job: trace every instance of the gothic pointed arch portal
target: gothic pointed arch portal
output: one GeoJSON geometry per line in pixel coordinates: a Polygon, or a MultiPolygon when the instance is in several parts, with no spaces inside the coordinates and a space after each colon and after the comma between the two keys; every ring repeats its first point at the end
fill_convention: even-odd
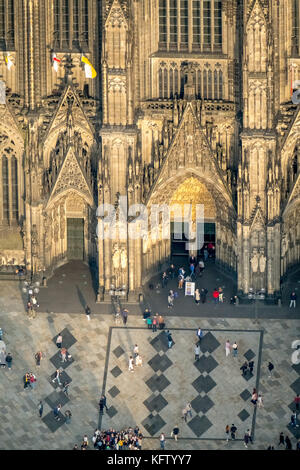
{"type": "MultiPolygon", "coordinates": [[[[187,171],[182,174],[169,179],[159,186],[155,192],[151,195],[147,205],[149,215],[151,212],[151,207],[156,204],[162,207],[165,205],[169,206],[176,205],[182,208],[182,217],[184,214],[184,205],[189,205],[190,217],[190,223],[195,230],[195,224],[199,222],[197,218],[196,205],[203,205],[203,220],[200,221],[204,224],[204,243],[211,241],[214,246],[215,252],[216,262],[224,268],[236,272],[236,257],[235,248],[236,244],[235,215],[232,207],[227,200],[212,181],[207,180],[194,172],[187,171]]],[[[148,279],[153,273],[157,271],[164,262],[169,262],[176,249],[172,241],[172,227],[174,227],[174,214],[171,209],[170,216],[170,237],[164,239],[162,221],[158,231],[160,237],[156,240],[152,240],[150,232],[144,239],[143,244],[143,276],[144,280],[148,279]]],[[[184,250],[181,254],[185,253],[188,257],[189,252],[195,253],[195,251],[184,250]]],[[[183,231],[188,232],[187,228],[183,226],[183,231]]],[[[185,244],[185,240],[183,240],[181,250],[185,244]]],[[[200,247],[197,253],[200,254],[200,247]]]]}
{"type": "Polygon", "coordinates": [[[88,261],[96,256],[96,246],[94,234],[96,226],[95,209],[92,202],[89,197],[77,190],[73,189],[66,189],[59,197],[55,197],[52,202],[48,204],[44,212],[44,266],[56,268],[60,265],[75,259],[76,260],[88,261]]]}

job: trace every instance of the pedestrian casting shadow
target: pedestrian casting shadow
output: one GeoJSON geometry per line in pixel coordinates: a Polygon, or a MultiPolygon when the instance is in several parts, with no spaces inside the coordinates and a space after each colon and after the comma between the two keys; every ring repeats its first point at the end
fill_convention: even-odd
{"type": "Polygon", "coordinates": [[[84,310],[87,304],[85,298],[82,293],[78,286],[76,284],[76,288],[79,300],[83,308],[84,310]]]}

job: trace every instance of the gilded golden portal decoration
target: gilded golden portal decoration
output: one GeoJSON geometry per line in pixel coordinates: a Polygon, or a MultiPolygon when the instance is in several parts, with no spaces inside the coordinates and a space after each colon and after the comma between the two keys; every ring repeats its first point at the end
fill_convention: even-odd
{"type": "Polygon", "coordinates": [[[192,204],[192,220],[195,221],[196,217],[196,204],[204,204],[204,218],[215,219],[216,217],[216,208],[212,197],[206,186],[202,183],[195,177],[190,177],[185,180],[177,189],[174,193],[170,201],[170,205],[177,204],[182,206],[182,212],[184,204],[192,204]]]}

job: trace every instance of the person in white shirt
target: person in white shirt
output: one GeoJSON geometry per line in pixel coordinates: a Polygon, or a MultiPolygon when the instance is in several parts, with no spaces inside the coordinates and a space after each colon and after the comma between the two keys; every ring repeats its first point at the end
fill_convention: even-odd
{"type": "Polygon", "coordinates": [[[132,372],[134,371],[133,364],[133,360],[132,356],[130,356],[129,361],[129,371],[133,371],[132,372]]]}

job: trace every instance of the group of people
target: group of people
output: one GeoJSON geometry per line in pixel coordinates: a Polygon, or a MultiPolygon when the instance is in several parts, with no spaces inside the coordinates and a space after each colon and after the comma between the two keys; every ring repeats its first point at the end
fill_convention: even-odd
{"type": "Polygon", "coordinates": [[[129,371],[133,372],[134,370],[134,366],[141,367],[143,363],[142,358],[140,354],[138,345],[136,343],[133,349],[133,355],[130,355],[129,360],[129,371]]]}
{"type": "Polygon", "coordinates": [[[164,329],[165,325],[165,321],[162,315],[159,315],[157,312],[153,317],[152,319],[151,315],[151,311],[149,308],[145,308],[144,312],[143,313],[143,320],[146,322],[148,329],[152,329],[153,332],[156,332],[158,327],[160,330],[164,329]]]}
{"type": "Polygon", "coordinates": [[[24,389],[34,389],[37,381],[36,376],[31,372],[26,372],[23,378],[24,385],[24,389]]]}
{"type": "MultiPolygon", "coordinates": [[[[120,431],[116,431],[113,427],[108,430],[102,430],[96,429],[92,438],[93,447],[97,450],[142,450],[142,444],[143,436],[138,427],[137,425],[135,428],[130,427],[126,429],[120,431]]],[[[82,442],[81,446],[81,450],[87,450],[90,446],[87,434],[85,435],[82,442]]],[[[79,450],[78,444],[74,444],[73,450],[79,450]]]]}

